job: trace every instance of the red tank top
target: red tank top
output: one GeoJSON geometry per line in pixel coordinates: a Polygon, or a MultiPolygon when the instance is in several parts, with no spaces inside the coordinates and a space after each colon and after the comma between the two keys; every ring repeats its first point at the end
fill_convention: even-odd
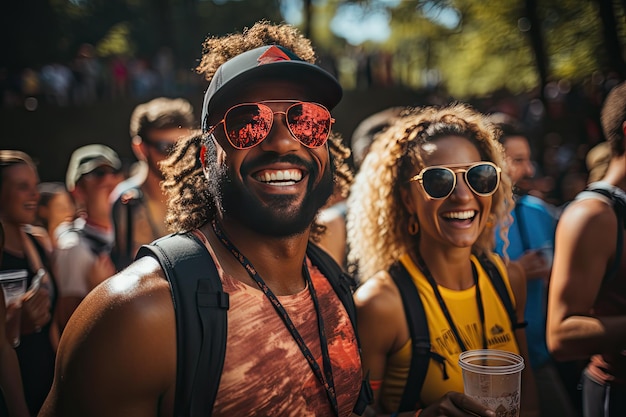
{"type": "MultiPolygon", "coordinates": [[[[265,295],[257,288],[249,286],[227,275],[218,266],[225,292],[229,293],[230,307],[228,313],[228,336],[224,367],[216,400],[213,415],[218,417],[224,416],[334,416],[333,410],[325,390],[311,369],[300,349],[265,295]]],[[[361,364],[355,336],[348,314],[326,278],[307,260],[312,281],[317,293],[325,327],[339,409],[341,417],[350,415],[359,393],[361,382],[361,364]]],[[[309,291],[305,289],[294,295],[278,297],[306,343],[322,368],[322,357],[315,310],[309,291]]]]}

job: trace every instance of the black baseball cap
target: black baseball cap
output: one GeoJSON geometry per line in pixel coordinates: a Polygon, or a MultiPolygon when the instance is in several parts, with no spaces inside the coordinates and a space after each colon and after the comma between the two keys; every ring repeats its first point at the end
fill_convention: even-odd
{"type": "Polygon", "coordinates": [[[279,45],[266,45],[240,54],[222,64],[215,73],[205,94],[202,112],[202,128],[205,132],[209,129],[208,122],[208,116],[214,110],[215,104],[218,101],[241,83],[253,81],[258,78],[270,77],[291,80],[310,85],[314,100],[330,109],[334,108],[340,101],[343,93],[342,88],[335,77],[320,67],[303,60],[287,48],[279,45]]]}

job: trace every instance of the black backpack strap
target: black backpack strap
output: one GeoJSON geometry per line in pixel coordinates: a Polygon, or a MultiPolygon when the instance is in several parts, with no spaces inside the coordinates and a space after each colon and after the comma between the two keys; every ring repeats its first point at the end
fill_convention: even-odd
{"type": "Polygon", "coordinates": [[[389,273],[399,290],[401,296],[412,343],[412,352],[409,372],[398,410],[398,412],[413,411],[419,408],[421,392],[431,358],[440,363],[442,367],[444,379],[448,379],[444,358],[431,350],[431,346],[427,320],[422,302],[417,289],[409,273],[401,262],[397,261],[389,267],[389,273]]]}
{"type": "Polygon", "coordinates": [[[356,287],[355,280],[340,267],[337,263],[328,253],[312,242],[309,242],[307,249],[307,255],[311,261],[320,271],[326,277],[341,300],[348,313],[354,329],[356,329],[356,310],[352,296],[353,292],[356,287]]]}
{"type": "Polygon", "coordinates": [[[212,258],[200,240],[193,233],[171,235],[157,240],[153,244],[141,246],[136,258],[151,256],[158,260],[169,282],[176,316],[177,338],[177,369],[175,401],[175,417],[210,416],[217,393],[223,367],[227,337],[227,311],[229,307],[228,293],[223,292],[221,281],[212,258]]]}
{"type": "Polygon", "coordinates": [[[501,274],[495,263],[484,254],[477,258],[489,277],[510,318],[512,328],[513,332],[517,329],[526,327],[528,323],[525,321],[520,323],[517,318],[517,314],[512,302],[511,298],[501,274]]]}
{"type": "Polygon", "coordinates": [[[601,186],[588,186],[583,192],[591,191],[602,195],[611,201],[615,213],[617,218],[617,222],[618,226],[617,230],[616,253],[614,261],[611,267],[606,272],[604,279],[604,283],[605,283],[611,280],[616,276],[621,264],[621,259],[624,246],[624,229],[626,226],[625,219],[626,221],[626,203],[607,188],[601,188],[601,186]]]}
{"type": "MultiPolygon", "coordinates": [[[[331,256],[314,243],[309,242],[307,249],[307,255],[311,261],[330,282],[335,292],[341,301],[348,314],[354,330],[360,353],[360,343],[358,338],[356,318],[356,309],[353,298],[353,292],[356,286],[354,279],[344,271],[331,256]]],[[[369,382],[369,378],[366,377],[362,382],[360,393],[353,410],[356,415],[362,415],[367,407],[373,401],[373,394],[369,382]]]]}

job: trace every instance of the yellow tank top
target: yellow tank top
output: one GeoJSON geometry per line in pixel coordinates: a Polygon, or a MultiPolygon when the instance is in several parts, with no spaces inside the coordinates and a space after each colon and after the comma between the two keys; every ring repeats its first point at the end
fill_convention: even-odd
{"type": "MultiPolygon", "coordinates": [[[[405,254],[399,259],[411,276],[418,290],[427,317],[432,350],[445,358],[446,371],[450,379],[444,380],[442,366],[431,358],[421,393],[422,405],[428,405],[436,401],[449,391],[463,392],[462,370],[458,365],[458,359],[461,349],[437,301],[432,288],[417,266],[412,261],[409,255],[405,254]]],[[[488,276],[476,258],[472,256],[471,261],[475,264],[478,274],[478,280],[484,307],[488,348],[508,351],[520,354],[507,312],[488,276]]],[[[438,286],[440,292],[467,349],[482,349],[482,328],[477,307],[475,286],[465,290],[458,291],[438,286]]],[[[401,349],[391,355],[388,360],[381,388],[380,405],[384,412],[393,412],[397,411],[408,375],[411,357],[411,339],[401,349]]],[[[515,301],[504,264],[498,256],[493,257],[501,274],[514,305],[515,301]]]]}

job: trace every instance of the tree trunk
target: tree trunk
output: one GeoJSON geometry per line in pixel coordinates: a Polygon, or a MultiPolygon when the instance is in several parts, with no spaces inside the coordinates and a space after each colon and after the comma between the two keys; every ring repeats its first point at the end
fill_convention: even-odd
{"type": "Polygon", "coordinates": [[[611,69],[617,72],[623,80],[626,76],[626,64],[624,60],[621,43],[617,33],[617,25],[616,21],[613,1],[609,0],[598,0],[599,11],[602,22],[604,38],[609,62],[611,69]]]}
{"type": "Polygon", "coordinates": [[[173,43],[172,34],[172,9],[169,0],[158,0],[153,3],[154,7],[154,11],[157,17],[158,30],[156,34],[158,38],[160,46],[168,46],[172,47],[173,43]]]}
{"type": "Polygon", "coordinates": [[[530,23],[530,27],[529,34],[531,43],[535,56],[536,64],[540,79],[541,93],[542,101],[544,97],[543,89],[547,83],[548,75],[548,59],[545,50],[541,25],[537,12],[537,0],[525,0],[526,12],[527,17],[530,23]]]}
{"type": "Polygon", "coordinates": [[[304,0],[303,15],[304,15],[303,32],[304,36],[312,41],[311,37],[312,33],[312,28],[311,30],[312,22],[312,0],[304,0]]]}

